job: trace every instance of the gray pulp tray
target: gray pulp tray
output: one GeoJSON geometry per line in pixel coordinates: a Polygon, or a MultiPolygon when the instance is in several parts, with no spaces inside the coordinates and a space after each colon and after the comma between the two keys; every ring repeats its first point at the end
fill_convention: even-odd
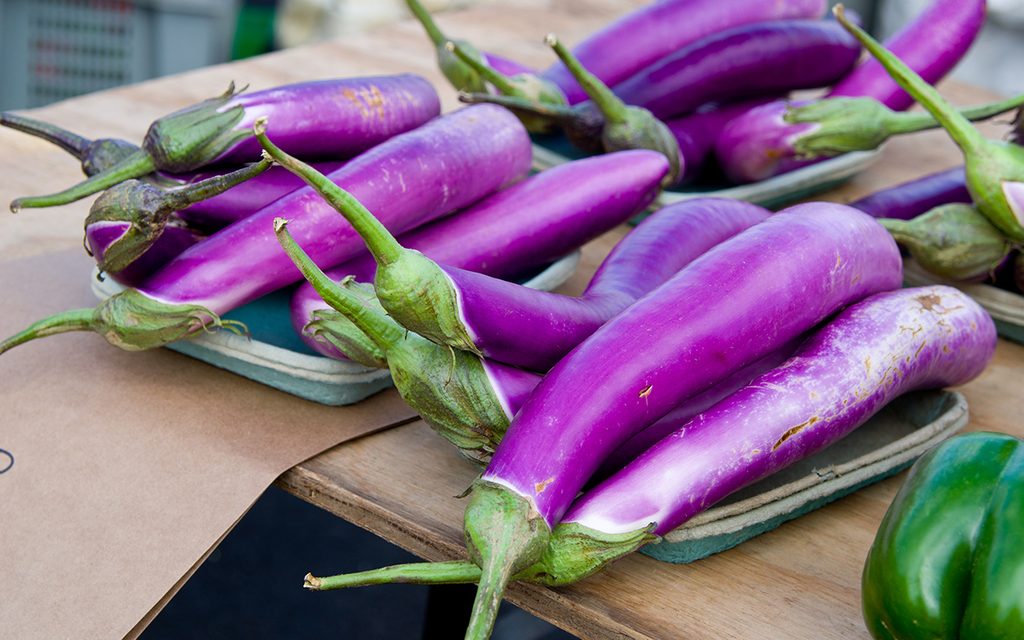
{"type": "Polygon", "coordinates": [[[1024,345],[1024,295],[1005,290],[989,284],[977,283],[964,283],[945,280],[926,271],[912,259],[908,258],[904,260],[904,283],[909,286],[924,286],[934,284],[944,284],[960,289],[981,305],[993,318],[999,335],[1024,345]]]}
{"type": "Polygon", "coordinates": [[[661,542],[643,547],[641,552],[659,560],[675,563],[689,563],[733,547],[758,535],[909,467],[919,456],[953,435],[968,423],[967,401],[960,393],[947,391],[923,391],[908,394],[892,402],[874,417],[838,443],[734,494],[722,502],[665,535],[661,542]]]}
{"type": "MultiPolygon", "coordinates": [[[[319,355],[300,340],[292,326],[289,313],[289,305],[293,286],[266,296],[225,314],[224,318],[243,322],[249,329],[249,336],[239,336],[227,331],[216,331],[168,344],[168,348],[288,393],[323,404],[337,406],[355,403],[391,385],[391,379],[388,370],[374,369],[349,361],[336,360],[319,355]]],[[[543,290],[551,290],[561,285],[574,273],[580,258],[578,250],[522,280],[524,285],[543,290]]],[[[91,279],[93,293],[102,301],[124,288],[109,278],[100,281],[94,268],[91,279]]]]}
{"type": "MultiPolygon", "coordinates": [[[[679,201],[701,197],[721,197],[747,201],[769,208],[782,206],[837,186],[865,169],[877,159],[880,153],[876,150],[848,153],[760,181],[742,185],[733,185],[725,182],[724,178],[711,178],[704,181],[664,190],[655,202],[655,206],[664,206],[679,201]]],[[[535,170],[541,170],[586,156],[572,147],[564,136],[533,136],[533,165],[535,170]]]]}

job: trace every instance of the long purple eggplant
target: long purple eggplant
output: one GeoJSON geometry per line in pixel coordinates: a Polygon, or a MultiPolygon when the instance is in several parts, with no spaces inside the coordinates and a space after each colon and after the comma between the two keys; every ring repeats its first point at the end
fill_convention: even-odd
{"type": "MultiPolygon", "coordinates": [[[[405,247],[419,251],[439,263],[497,277],[508,277],[559,258],[646,209],[657,195],[660,183],[668,169],[667,161],[650,152],[638,151],[612,154],[570,162],[544,171],[495,194],[466,210],[400,236],[399,241],[405,247]]],[[[309,284],[300,287],[292,297],[292,321],[299,335],[318,352],[331,357],[340,356],[333,342],[339,332],[331,331],[329,308],[309,284]]],[[[372,282],[377,267],[371,256],[366,255],[327,272],[336,281],[350,277],[362,282],[372,282]]]]}
{"type": "MultiPolygon", "coordinates": [[[[790,122],[786,120],[787,102],[759,107],[738,118],[724,130],[716,146],[716,155],[726,174],[735,182],[750,182],[764,179],[805,165],[797,157],[796,145],[800,138],[815,130],[815,125],[807,122],[790,122]]],[[[936,82],[949,72],[964,55],[982,28],[985,15],[986,0],[935,0],[925,11],[887,41],[897,55],[904,58],[930,82],[936,82]]],[[[874,60],[868,60],[833,87],[828,97],[855,97],[872,98],[888,108],[898,111],[908,108],[913,101],[874,60]]],[[[859,112],[854,111],[845,116],[852,122],[866,119],[859,112]]],[[[847,128],[855,130],[864,125],[859,124],[847,128]]]]}
{"type": "MultiPolygon", "coordinates": [[[[619,472],[582,495],[551,534],[550,543],[538,563],[520,572],[515,578],[555,586],[571,584],[666,533],[728,495],[834,443],[866,421],[891,400],[909,391],[963,384],[977,376],[992,358],[996,341],[995,327],[988,314],[966,295],[950,287],[934,286],[877,294],[848,308],[809,338],[788,361],[759,376],[651,447],[619,472]]],[[[403,565],[353,574],[318,578],[307,574],[305,587],[318,590],[397,582],[427,584],[476,582],[482,576],[479,567],[468,561],[403,565]]]]}
{"type": "Polygon", "coordinates": [[[464,529],[470,558],[483,569],[469,637],[485,637],[489,631],[507,579],[538,561],[547,547],[551,530],[604,458],[621,443],[689,397],[778,348],[844,306],[877,292],[898,288],[902,280],[901,259],[894,240],[874,219],[852,208],[830,203],[811,203],[787,209],[714,248],[605,325],[552,368],[515,417],[482,478],[474,483],[466,511],[464,529]]]}
{"type": "Polygon", "coordinates": [[[971,203],[971,198],[966,186],[965,169],[961,166],[925,176],[881,190],[848,204],[876,218],[886,218],[904,220],[910,220],[940,205],[956,203],[971,203]]]}
{"type": "Polygon", "coordinates": [[[663,59],[613,87],[615,93],[629,104],[644,107],[661,119],[688,113],[707,102],[777,94],[788,90],[826,86],[843,77],[856,63],[861,49],[856,42],[835,22],[803,20],[786,20],[740,26],[708,37],[663,59]]]}
{"type": "Polygon", "coordinates": [[[964,154],[967,186],[976,207],[1009,238],[1017,242],[1024,242],[1024,148],[1012,143],[987,139],[943,99],[937,90],[905,64],[899,58],[845,18],[841,5],[837,5],[835,13],[837,18],[864,46],[873,57],[880,62],[893,79],[939,121],[964,154]]]}
{"type": "MultiPolygon", "coordinates": [[[[150,349],[222,324],[218,315],[301,278],[300,273],[280,248],[274,235],[273,220],[280,215],[290,217],[291,231],[317,263],[329,268],[357,256],[363,245],[357,233],[311,189],[302,189],[195,245],[156,273],[142,289],[129,289],[101,303],[97,308],[66,312],[51,317],[0,343],[0,353],[37,337],[74,330],[96,330],[114,345],[130,350],[150,349]]],[[[528,135],[515,117],[500,107],[481,105],[459,110],[382,143],[344,166],[329,178],[359,197],[395,232],[407,230],[469,204],[523,176],[531,165],[531,147],[528,135]]]]}
{"type": "MultiPolygon", "coordinates": [[[[822,0],[784,0],[776,2],[751,2],[747,0],[661,0],[649,4],[614,21],[573,48],[573,52],[583,65],[607,85],[614,86],[668,55],[698,40],[743,24],[784,19],[817,18],[824,13],[827,4],[822,0]]],[[[542,76],[556,83],[563,91],[571,104],[586,101],[587,94],[563,64],[557,62],[543,72],[542,76]]]]}
{"type": "Polygon", "coordinates": [[[258,117],[272,117],[277,122],[278,136],[283,147],[302,157],[340,159],[356,155],[398,134],[419,126],[437,115],[441,109],[438,96],[428,81],[414,73],[300,83],[251,93],[236,93],[233,86],[221,96],[197,104],[156,120],[147,131],[141,150],[112,167],[64,191],[49,195],[15,199],[10,206],[13,211],[28,207],[43,207],[69,203],[105,189],[119,182],[159,170],[173,172],[193,171],[210,164],[239,164],[259,160],[259,146],[252,138],[252,125],[258,117]]]}

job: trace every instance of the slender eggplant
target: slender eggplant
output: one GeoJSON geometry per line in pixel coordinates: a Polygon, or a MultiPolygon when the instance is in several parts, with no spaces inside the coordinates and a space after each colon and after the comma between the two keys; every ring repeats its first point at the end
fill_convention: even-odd
{"type": "MultiPolygon", "coordinates": [[[[645,151],[612,154],[570,162],[532,176],[477,203],[473,207],[400,236],[402,246],[419,251],[439,263],[497,277],[513,276],[527,269],[557,259],[646,209],[658,194],[660,182],[668,170],[668,163],[658,155],[645,151]]],[[[302,285],[292,297],[292,321],[299,335],[318,352],[335,358],[340,355],[332,341],[345,338],[351,327],[348,323],[334,324],[329,309],[310,285],[302,285]]],[[[334,281],[350,276],[361,282],[372,282],[376,269],[372,256],[364,255],[327,272],[334,281]]]]}
{"type": "Polygon", "coordinates": [[[849,204],[853,207],[863,211],[876,218],[886,218],[904,220],[910,220],[940,205],[955,203],[971,203],[971,198],[966,186],[964,168],[960,166],[932,174],[873,193],[849,204]]]}
{"type": "Polygon", "coordinates": [[[665,216],[665,210],[652,217],[651,223],[629,235],[630,241],[605,262],[582,297],[575,298],[532,289],[470,271],[440,265],[423,254],[403,247],[358,200],[315,172],[312,168],[284,154],[261,134],[260,141],[275,160],[300,174],[359,231],[378,265],[373,287],[385,311],[404,327],[438,343],[528,369],[544,371],[597,328],[707,250],[765,218],[768,212],[757,206],[728,199],[699,199],[676,205],[681,226],[673,226],[671,235],[661,232],[661,225],[680,225],[675,216],[665,216]]]}
{"type": "Polygon", "coordinates": [[[513,76],[521,74],[538,74],[536,70],[515,60],[491,52],[483,51],[482,54],[485,62],[492,68],[504,75],[509,76],[513,76]]]}
{"type": "Polygon", "coordinates": [[[835,12],[837,18],[865,47],[882,65],[897,83],[902,87],[939,121],[964,154],[967,186],[976,207],[997,227],[1013,241],[1024,242],[1024,148],[1012,143],[987,139],[941,97],[938,91],[864,31],[848,22],[843,14],[842,5],[837,5],[835,12]]]}
{"type": "MultiPolygon", "coordinates": [[[[781,102],[774,105],[760,107],[738,118],[724,130],[716,146],[716,154],[727,175],[736,182],[750,182],[764,179],[806,165],[795,157],[794,142],[815,129],[812,123],[791,123],[786,120],[787,103],[781,102]]],[[[936,82],[949,72],[964,55],[982,28],[985,15],[986,0],[935,0],[926,10],[887,41],[888,46],[930,82],[936,82]]],[[[833,87],[827,97],[859,97],[872,98],[893,110],[902,111],[914,102],[888,75],[876,61],[869,59],[833,87]]],[[[843,116],[846,121],[855,123],[864,118],[857,111],[843,116]]],[[[864,126],[858,123],[853,129],[859,130],[864,126]]]]}
{"type": "Polygon", "coordinates": [[[260,117],[274,117],[278,122],[281,145],[302,157],[339,159],[354,156],[398,134],[419,126],[437,115],[441,109],[438,97],[428,80],[413,74],[316,81],[283,86],[247,94],[236,92],[233,85],[221,96],[201,102],[156,120],[147,131],[141,150],[111,167],[64,191],[46,196],[20,198],[11,203],[11,209],[53,206],[75,201],[128,179],[145,175],[154,171],[185,172],[215,163],[238,164],[259,160],[260,150],[251,133],[253,122],[260,117]]]}
{"type": "Polygon", "coordinates": [[[926,271],[950,280],[965,282],[979,282],[992,276],[1009,257],[1013,244],[983,215],[975,207],[962,203],[955,203],[940,206],[909,221],[883,218],[878,220],[926,271]]]}
{"type": "Polygon", "coordinates": [[[720,244],[596,331],[550,371],[517,414],[482,477],[473,484],[463,526],[470,558],[483,569],[469,637],[486,636],[508,578],[538,561],[546,550],[552,527],[559,522],[572,500],[608,454],[633,434],[664,415],[686,398],[775,350],[846,305],[877,292],[897,288],[902,282],[901,256],[893,239],[874,219],[854,209],[833,203],[812,203],[792,207],[720,244]]]}
{"type": "MultiPolygon", "coordinates": [[[[704,38],[743,24],[785,19],[818,18],[824,13],[827,4],[822,0],[787,0],[779,2],[750,2],[746,0],[660,0],[646,5],[614,21],[573,48],[573,52],[583,65],[610,87],[623,82],[643,69],[683,47],[704,38]]],[[[543,72],[542,76],[556,83],[563,90],[571,105],[587,100],[587,94],[564,64],[556,63],[543,72]]]]}
{"type": "Polygon", "coordinates": [[[93,204],[85,222],[85,248],[95,259],[100,269],[112,275],[120,282],[131,285],[140,283],[146,269],[138,268],[125,273],[129,266],[153,248],[157,249],[144,266],[153,268],[161,266],[177,255],[171,253],[176,248],[179,254],[187,248],[187,228],[176,224],[178,220],[174,213],[194,203],[220,194],[269,169],[272,163],[268,160],[261,161],[228,174],[215,176],[193,184],[172,189],[164,189],[133,179],[118,184],[104,192],[93,204]],[[157,247],[169,223],[172,228],[181,228],[186,233],[171,231],[174,236],[157,247]]]}
{"type": "MultiPolygon", "coordinates": [[[[934,286],[880,293],[851,306],[810,337],[789,360],[751,380],[749,384],[704,411],[634,459],[626,467],[582,495],[551,534],[550,543],[538,562],[517,574],[514,578],[558,587],[583,579],[612,561],[663,535],[729,494],[822,449],[858,427],[894,398],[912,390],[963,384],[981,373],[993,354],[997,337],[991,318],[968,296],[950,287],[934,286]]],[[[467,561],[403,565],[353,574],[319,578],[306,574],[305,587],[318,590],[397,582],[428,584],[477,582],[481,576],[480,568],[467,561]]]]}
{"type": "Polygon", "coordinates": [[[777,94],[788,90],[826,86],[841,78],[853,68],[860,54],[858,43],[833,22],[804,20],[786,20],[739,26],[703,39],[661,60],[614,87],[614,93],[628,103],[646,108],[659,118],[668,118],[688,113],[707,102],[777,94]]]}
{"type": "MultiPolygon", "coordinates": [[[[41,321],[0,344],[0,353],[34,338],[74,330],[95,330],[115,345],[130,350],[150,349],[222,324],[218,315],[301,278],[300,274],[278,245],[273,233],[272,219],[282,215],[291,217],[291,230],[317,263],[329,268],[357,256],[363,246],[358,234],[311,189],[303,189],[230,226],[190,248],[151,277],[143,288],[126,290],[101,303],[97,308],[69,311],[41,321]]],[[[516,118],[502,108],[485,105],[464,108],[388,140],[346,164],[329,177],[364,200],[394,232],[404,231],[467,205],[525,175],[531,164],[530,138],[516,118]]]]}

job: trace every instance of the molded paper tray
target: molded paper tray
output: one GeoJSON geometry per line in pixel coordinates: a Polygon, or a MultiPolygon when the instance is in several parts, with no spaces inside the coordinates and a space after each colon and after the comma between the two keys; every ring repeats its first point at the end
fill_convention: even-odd
{"type": "Polygon", "coordinates": [[[944,284],[958,288],[975,300],[993,317],[999,335],[1024,345],[1024,296],[989,284],[975,283],[962,283],[945,280],[926,271],[910,258],[904,260],[904,283],[909,286],[923,286],[933,284],[944,284]]]}
{"type": "MultiPolygon", "coordinates": [[[[663,191],[656,202],[656,206],[664,206],[678,201],[700,197],[722,197],[747,201],[769,208],[778,207],[835,187],[863,170],[877,159],[879,151],[853,152],[842,155],[755,183],[740,185],[731,185],[723,181],[716,183],[697,183],[663,191]]],[[[535,169],[542,170],[586,155],[572,147],[563,136],[533,136],[533,165],[535,169]]]]}
{"type": "Polygon", "coordinates": [[[660,560],[675,563],[688,563],[725,550],[866,486],[897,473],[911,465],[920,455],[956,433],[968,422],[967,402],[960,393],[947,391],[923,391],[906,395],[894,401],[866,423],[839,442],[824,450],[740,491],[666,535],[661,543],[645,546],[640,552],[660,560]]]}
{"type": "MultiPolygon", "coordinates": [[[[215,331],[170,344],[168,348],[291,394],[324,404],[336,406],[355,403],[391,385],[391,378],[387,370],[369,368],[353,362],[336,360],[319,355],[300,340],[292,326],[289,313],[289,304],[294,287],[287,287],[225,314],[223,318],[241,321],[250,329],[249,337],[239,336],[227,331],[215,331]]],[[[522,281],[526,286],[551,291],[565,282],[576,269],[581,255],[578,251],[557,261],[522,281]]],[[[110,297],[124,288],[110,278],[100,281],[94,269],[91,279],[92,290],[100,300],[110,297]]]]}

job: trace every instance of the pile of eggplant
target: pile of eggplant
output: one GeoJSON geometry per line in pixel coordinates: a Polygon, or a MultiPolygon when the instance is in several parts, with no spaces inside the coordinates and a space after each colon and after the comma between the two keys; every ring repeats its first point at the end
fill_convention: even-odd
{"type": "Polygon", "coordinates": [[[18,198],[13,209],[58,205],[99,193],[85,224],[85,244],[105,274],[130,287],[93,308],[57,313],[0,342],[0,354],[37,338],[67,331],[92,330],[123,350],[150,349],[213,329],[246,330],[221,315],[273,291],[296,283],[291,313],[296,330],[319,353],[389,370],[401,395],[438,433],[485,470],[469,490],[464,524],[469,561],[393,567],[359,574],[306,578],[306,587],[321,590],[385,582],[479,583],[467,638],[488,637],[506,584],[517,579],[555,586],[573,583],[664,534],[728,495],[841,439],[902,393],[965,383],[981,373],[993,354],[997,338],[991,317],[964,293],[943,285],[904,290],[900,241],[921,261],[954,266],[963,277],[994,269],[1024,237],[1024,151],[980,138],[965,117],[986,117],[1021,105],[1021,98],[959,114],[929,87],[955,64],[981,27],[984,1],[939,0],[882,49],[839,11],[837,22],[820,20],[821,0],[663,0],[627,16],[570,50],[548,37],[561,62],[539,74],[446,37],[413,0],[447,75],[472,104],[442,116],[432,85],[411,74],[302,83],[247,94],[234,91],[158,119],[138,146],[121,140],[91,140],[17,114],[0,114],[0,123],[51,140],[78,158],[88,179],[52,195],[18,198]],[[737,200],[697,198],[659,209],[630,231],[603,261],[581,296],[546,293],[513,283],[512,277],[557,258],[646,211],[662,189],[695,173],[710,154],[737,180],[759,180],[833,153],[877,146],[889,135],[942,125],[965,151],[966,170],[899,187],[848,205],[816,201],[774,212],[737,200]],[[531,175],[531,132],[554,125],[600,153],[531,175]],[[908,239],[915,224],[934,236],[940,230],[968,250],[926,252],[908,239]],[[779,97],[791,90],[832,85],[829,97],[795,104],[779,97]],[[919,100],[929,114],[899,112],[919,100]],[[858,63],[862,44],[874,58],[858,63]]]}

